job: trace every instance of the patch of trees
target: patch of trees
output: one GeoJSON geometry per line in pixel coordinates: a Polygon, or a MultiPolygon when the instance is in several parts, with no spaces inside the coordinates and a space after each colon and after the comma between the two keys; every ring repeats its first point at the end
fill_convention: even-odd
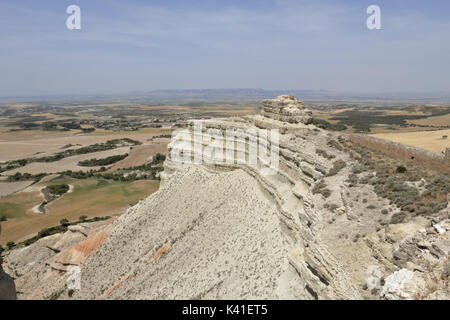
{"type": "MultiPolygon", "coordinates": [[[[95,178],[118,181],[131,181],[148,179],[151,180],[159,180],[158,173],[164,170],[161,165],[165,160],[166,156],[162,154],[158,153],[153,157],[152,161],[146,164],[138,166],[130,167],[119,172],[109,173],[104,173],[108,170],[105,166],[97,170],[79,171],[66,170],[58,173],[62,176],[78,179],[82,179],[95,178]]],[[[24,181],[33,181],[37,182],[47,175],[47,173],[42,173],[34,175],[27,173],[19,173],[9,176],[7,180],[9,182],[24,181]]]]}
{"type": "Polygon", "coordinates": [[[334,124],[329,122],[325,120],[317,119],[313,119],[313,124],[317,127],[327,130],[334,131],[343,131],[347,129],[347,126],[344,124],[340,123],[334,124]]]}
{"type": "MultiPolygon", "coordinates": [[[[335,116],[330,118],[330,120],[339,120],[338,124],[350,126],[354,128],[356,132],[371,132],[371,127],[377,124],[391,125],[395,125],[399,126],[404,127],[408,126],[407,120],[412,120],[425,119],[432,115],[386,115],[381,111],[371,111],[351,110],[347,110],[342,112],[335,116]]],[[[432,116],[437,116],[449,114],[450,110],[446,110],[434,113],[432,116]]]]}
{"type": "Polygon", "coordinates": [[[74,129],[81,129],[81,128],[80,124],[76,121],[70,121],[72,122],[67,122],[59,123],[60,126],[64,128],[69,130],[74,129]]]}
{"type": "Polygon", "coordinates": [[[78,162],[79,167],[80,166],[88,167],[99,166],[104,166],[109,165],[115,163],[124,159],[128,156],[128,154],[125,154],[121,155],[116,155],[105,158],[97,159],[98,158],[90,159],[78,162]]]}
{"type": "Polygon", "coordinates": [[[41,124],[41,126],[42,130],[47,131],[59,131],[58,126],[56,122],[54,122],[48,121],[50,122],[45,122],[41,124]]]}
{"type": "Polygon", "coordinates": [[[46,173],[42,173],[34,175],[33,175],[29,173],[22,173],[18,172],[13,175],[9,176],[8,176],[7,180],[8,182],[25,181],[35,181],[35,182],[39,181],[48,174],[46,173]]]}
{"type": "Polygon", "coordinates": [[[9,161],[5,165],[0,168],[0,172],[2,172],[25,166],[26,164],[34,162],[53,162],[58,161],[64,158],[72,156],[109,150],[125,146],[133,146],[142,144],[141,142],[128,138],[117,139],[109,140],[103,143],[98,143],[76,149],[70,149],[56,153],[50,156],[35,158],[29,158],[9,161]]]}
{"type": "Polygon", "coordinates": [[[155,136],[148,139],[146,140],[149,141],[153,141],[154,139],[161,138],[170,138],[173,136],[170,134],[160,134],[162,135],[155,136]]]}
{"type": "Polygon", "coordinates": [[[58,195],[59,196],[64,194],[69,191],[69,186],[66,184],[59,184],[55,185],[49,185],[42,190],[44,193],[47,192],[54,195],[58,195]]]}

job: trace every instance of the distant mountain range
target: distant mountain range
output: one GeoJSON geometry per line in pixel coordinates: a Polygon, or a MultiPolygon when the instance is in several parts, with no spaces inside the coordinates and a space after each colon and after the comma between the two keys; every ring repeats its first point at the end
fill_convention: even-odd
{"type": "Polygon", "coordinates": [[[262,99],[271,98],[283,94],[293,95],[308,103],[420,103],[439,103],[450,102],[450,93],[375,93],[347,93],[324,90],[277,90],[255,89],[250,88],[246,89],[194,89],[172,90],[136,91],[130,92],[123,94],[87,95],[67,95],[16,97],[0,97],[0,102],[24,102],[55,103],[60,102],[71,103],[116,101],[141,103],[162,104],[168,103],[189,104],[220,103],[259,103],[262,99]]]}

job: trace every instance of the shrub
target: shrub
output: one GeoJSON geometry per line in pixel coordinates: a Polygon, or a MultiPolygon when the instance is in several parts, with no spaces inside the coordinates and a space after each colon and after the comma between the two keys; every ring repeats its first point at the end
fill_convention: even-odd
{"type": "Polygon", "coordinates": [[[128,156],[128,154],[125,154],[121,155],[116,155],[105,158],[99,159],[95,159],[97,158],[82,161],[78,162],[78,165],[81,166],[89,167],[96,166],[102,166],[109,165],[115,163],[124,159],[128,156]]]}
{"type": "Polygon", "coordinates": [[[328,154],[325,150],[319,149],[317,147],[316,152],[317,154],[329,160],[333,159],[334,157],[335,159],[335,155],[331,154],[328,154]]]}
{"type": "Polygon", "coordinates": [[[15,243],[12,241],[8,242],[6,245],[8,250],[10,250],[15,247],[15,243]]]}
{"type": "Polygon", "coordinates": [[[383,209],[382,211],[381,209],[381,213],[384,215],[388,214],[388,210],[387,209],[383,209]]]}
{"type": "Polygon", "coordinates": [[[376,209],[376,206],[374,205],[371,205],[367,206],[367,209],[376,209]]]}
{"type": "Polygon", "coordinates": [[[60,291],[53,292],[53,293],[45,299],[49,300],[58,300],[61,295],[63,291],[64,290],[60,290],[60,291]]]}
{"type": "Polygon", "coordinates": [[[68,219],[64,219],[66,218],[60,220],[60,225],[65,226],[67,226],[69,223],[68,219]]]}
{"type": "Polygon", "coordinates": [[[80,221],[86,221],[88,217],[85,215],[81,216],[79,218],[80,221]]]}
{"type": "Polygon", "coordinates": [[[0,215],[0,222],[7,221],[7,217],[4,215],[0,215]]]}
{"type": "Polygon", "coordinates": [[[415,207],[413,205],[409,204],[407,205],[406,205],[401,209],[405,211],[413,212],[415,211],[415,207]]]}
{"type": "Polygon", "coordinates": [[[443,277],[446,278],[450,277],[450,260],[447,259],[445,263],[444,264],[442,272],[443,277]]]}
{"type": "Polygon", "coordinates": [[[323,188],[321,193],[324,198],[328,198],[331,194],[331,191],[327,188],[324,189],[323,188]]]}
{"type": "Polygon", "coordinates": [[[44,193],[47,191],[52,194],[59,195],[61,195],[65,193],[69,190],[69,186],[66,184],[59,184],[57,185],[50,185],[46,187],[43,191],[44,193]]]}
{"type": "Polygon", "coordinates": [[[342,147],[336,140],[330,139],[329,141],[328,139],[327,145],[340,151],[342,151],[342,147]]]}
{"type": "Polygon", "coordinates": [[[396,224],[401,223],[405,220],[406,216],[406,213],[402,211],[402,212],[395,213],[392,217],[390,223],[392,224],[396,224]]]}
{"type": "Polygon", "coordinates": [[[350,173],[348,180],[347,178],[347,182],[348,182],[350,187],[351,187],[357,184],[358,182],[358,180],[357,175],[352,173],[351,175],[350,173]]]}
{"type": "Polygon", "coordinates": [[[346,167],[346,163],[341,159],[337,160],[333,163],[333,167],[332,167],[327,175],[327,176],[331,176],[335,175],[341,170],[345,167],[346,167]]]}
{"type": "Polygon", "coordinates": [[[398,166],[397,165],[396,172],[399,173],[405,173],[407,171],[406,167],[405,167],[402,165],[398,166]]]}
{"type": "Polygon", "coordinates": [[[331,204],[326,203],[323,207],[328,209],[332,212],[334,212],[338,207],[338,205],[333,203],[331,204]]]}
{"type": "Polygon", "coordinates": [[[320,195],[321,193],[324,198],[328,198],[331,194],[331,192],[327,187],[326,189],[326,185],[322,179],[321,181],[317,182],[313,189],[312,188],[312,193],[315,194],[319,193],[320,195]]]}
{"type": "Polygon", "coordinates": [[[318,127],[327,130],[338,131],[342,131],[347,129],[347,126],[343,124],[333,124],[325,120],[317,119],[313,119],[313,124],[318,127]]]}

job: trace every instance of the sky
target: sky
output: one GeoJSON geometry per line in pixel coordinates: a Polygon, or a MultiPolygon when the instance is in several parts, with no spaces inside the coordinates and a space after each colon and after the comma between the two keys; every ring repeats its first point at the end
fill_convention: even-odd
{"type": "Polygon", "coordinates": [[[270,89],[326,90],[357,93],[394,92],[450,92],[450,0],[423,1],[411,0],[223,0],[157,0],[153,1],[133,0],[124,1],[112,0],[0,0],[0,96],[25,96],[81,94],[108,94],[167,89],[261,88],[270,89]],[[366,25],[368,5],[377,4],[381,10],[381,30],[369,30],[366,25]],[[81,9],[81,30],[68,30],[66,7],[77,4],[81,9]]]}

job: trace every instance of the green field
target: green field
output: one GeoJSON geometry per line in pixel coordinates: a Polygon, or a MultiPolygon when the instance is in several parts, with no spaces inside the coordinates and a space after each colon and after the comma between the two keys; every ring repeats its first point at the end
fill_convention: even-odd
{"type": "Polygon", "coordinates": [[[36,189],[32,192],[21,192],[0,198],[0,214],[5,215],[8,220],[2,223],[2,233],[0,237],[0,244],[4,246],[9,241],[21,241],[31,237],[44,228],[58,225],[60,220],[65,218],[71,221],[75,221],[81,216],[94,217],[118,215],[124,212],[127,208],[156,191],[159,186],[159,181],[149,180],[139,180],[131,182],[121,182],[92,179],[79,180],[70,178],[59,178],[51,181],[39,183],[33,186],[36,189]],[[73,191],[64,195],[46,206],[46,214],[33,212],[32,208],[42,203],[43,199],[38,188],[57,184],[67,184],[73,186],[73,191]]]}

